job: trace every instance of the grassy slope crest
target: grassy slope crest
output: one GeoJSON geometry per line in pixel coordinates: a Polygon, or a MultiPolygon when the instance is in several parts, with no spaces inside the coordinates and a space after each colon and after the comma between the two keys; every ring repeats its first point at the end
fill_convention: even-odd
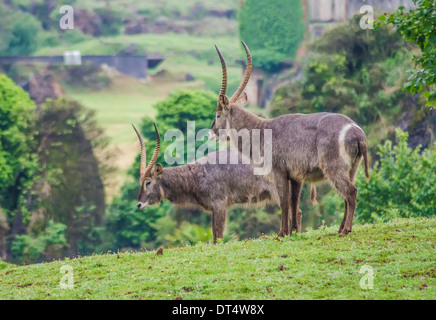
{"type": "Polygon", "coordinates": [[[223,243],[214,246],[210,244],[200,244],[164,250],[162,255],[156,255],[155,251],[110,253],[26,266],[16,266],[0,264],[0,299],[225,299],[436,299],[435,233],[436,219],[396,219],[388,223],[355,225],[351,234],[345,238],[338,237],[337,226],[324,228],[280,239],[272,235],[246,241],[223,243]],[[72,273],[73,289],[61,289],[60,283],[67,274],[61,272],[66,265],[72,273]],[[360,272],[365,265],[373,269],[373,289],[362,289],[360,283],[369,284],[365,277],[369,272],[360,272]]]}

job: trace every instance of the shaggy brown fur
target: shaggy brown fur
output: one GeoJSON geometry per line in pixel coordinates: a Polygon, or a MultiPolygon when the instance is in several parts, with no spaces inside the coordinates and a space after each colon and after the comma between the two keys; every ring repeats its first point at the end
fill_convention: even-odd
{"type": "MultiPolygon", "coordinates": [[[[163,200],[167,199],[174,204],[185,207],[196,208],[212,213],[212,220],[213,240],[216,244],[216,239],[223,237],[228,210],[233,205],[240,204],[251,206],[269,203],[279,203],[274,182],[271,177],[266,176],[254,175],[252,165],[242,163],[242,156],[237,150],[231,151],[220,151],[211,153],[195,162],[175,167],[164,168],[160,165],[152,162],[148,166],[151,170],[149,175],[141,176],[140,182],[141,186],[138,197],[138,208],[144,209],[163,200]],[[227,159],[227,164],[219,164],[219,159],[227,159]],[[230,159],[238,159],[238,164],[231,163],[230,159]]],[[[301,220],[301,213],[299,213],[297,218],[301,220]]],[[[158,147],[154,154],[159,152],[158,147]]],[[[144,144],[140,138],[141,145],[144,144]]]]}
{"type": "MultiPolygon", "coordinates": [[[[369,179],[366,149],[366,138],[364,132],[350,119],[344,115],[328,113],[304,114],[294,114],[286,115],[273,119],[262,119],[250,113],[239,102],[245,103],[246,98],[242,98],[229,106],[229,113],[222,117],[226,120],[221,122],[216,121],[213,130],[217,134],[219,129],[231,128],[236,130],[248,129],[251,133],[253,129],[261,129],[261,156],[263,156],[263,129],[272,129],[272,153],[274,179],[278,187],[278,191],[282,213],[282,227],[279,235],[289,234],[290,230],[297,230],[297,226],[293,222],[289,231],[287,225],[288,218],[286,213],[290,205],[292,209],[291,220],[296,221],[296,213],[298,206],[302,182],[316,182],[326,179],[343,196],[346,203],[346,209],[339,233],[344,235],[351,231],[357,194],[357,189],[353,184],[358,166],[363,156],[365,167],[365,174],[369,179]],[[289,191],[291,191],[291,199],[289,199],[289,191]]],[[[237,144],[238,149],[243,152],[242,144],[237,144]]],[[[234,137],[230,136],[232,141],[236,141],[234,137]]],[[[312,195],[312,199],[316,198],[312,195]]]]}
{"type": "MultiPolygon", "coordinates": [[[[212,220],[213,240],[215,244],[217,238],[222,238],[224,233],[228,210],[232,205],[241,204],[251,206],[257,206],[268,203],[279,203],[273,181],[263,176],[253,174],[253,168],[247,164],[226,164],[209,164],[209,157],[218,157],[220,153],[225,153],[225,157],[230,158],[230,153],[235,151],[218,151],[210,154],[193,163],[175,167],[169,167],[160,171],[158,164],[154,167],[150,177],[145,179],[151,183],[145,183],[145,188],[141,187],[138,197],[138,208],[145,208],[166,199],[179,206],[191,208],[197,208],[203,211],[212,213],[212,220]]],[[[301,220],[301,212],[297,216],[301,220]]]]}
{"type": "MultiPolygon", "coordinates": [[[[228,133],[233,144],[242,152],[245,152],[235,133],[241,130],[249,130],[250,141],[252,141],[252,130],[261,129],[260,148],[262,157],[264,143],[263,134],[265,129],[272,129],[272,161],[273,175],[276,186],[282,212],[282,223],[279,235],[283,236],[299,229],[296,217],[299,206],[300,193],[303,182],[315,183],[319,181],[326,180],[341,194],[345,202],[345,213],[339,232],[342,236],[352,231],[352,224],[356,203],[357,189],[353,184],[358,167],[363,157],[366,176],[369,180],[366,146],[366,137],[362,129],[349,118],[343,115],[330,113],[298,114],[290,114],[271,119],[263,119],[253,114],[244,108],[247,102],[247,97],[245,93],[237,100],[233,95],[231,99],[226,98],[222,87],[218,102],[215,119],[212,127],[215,137],[226,138],[218,135],[222,129],[228,133]],[[289,229],[288,209],[291,208],[291,225],[289,229]]],[[[246,72],[244,79],[237,91],[242,91],[248,81],[246,72]]],[[[247,47],[243,42],[247,55],[247,65],[251,65],[251,56],[247,47]]],[[[316,201],[316,190],[312,188],[311,200],[316,201]]],[[[251,148],[248,154],[247,150],[245,156],[251,156],[251,148]]],[[[221,60],[223,55],[218,50],[221,60]]]]}

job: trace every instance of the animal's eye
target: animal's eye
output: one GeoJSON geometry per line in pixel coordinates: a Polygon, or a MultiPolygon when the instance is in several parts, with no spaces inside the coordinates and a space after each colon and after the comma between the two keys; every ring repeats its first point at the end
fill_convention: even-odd
{"type": "Polygon", "coordinates": [[[216,117],[218,119],[222,116],[219,114],[217,114],[216,117]]]}
{"type": "Polygon", "coordinates": [[[151,181],[147,181],[145,184],[145,187],[148,187],[151,183],[151,181]]]}

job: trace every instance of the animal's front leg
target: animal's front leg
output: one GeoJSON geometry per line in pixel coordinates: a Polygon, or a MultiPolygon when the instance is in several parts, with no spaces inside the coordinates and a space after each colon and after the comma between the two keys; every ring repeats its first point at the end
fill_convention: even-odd
{"type": "Polygon", "coordinates": [[[223,237],[225,229],[227,217],[227,209],[224,204],[220,207],[215,209],[213,209],[212,215],[212,219],[213,241],[215,245],[216,243],[217,238],[219,238],[223,239],[223,237]]]}
{"type": "Polygon", "coordinates": [[[289,212],[290,208],[289,201],[289,182],[286,174],[276,177],[277,189],[280,201],[280,206],[282,215],[281,220],[281,227],[278,236],[283,237],[289,234],[289,212]]]}
{"type": "Polygon", "coordinates": [[[212,211],[211,220],[212,226],[213,240],[213,244],[216,244],[216,224],[215,219],[216,211],[214,210],[212,211]]]}
{"type": "Polygon", "coordinates": [[[343,231],[345,224],[347,216],[347,210],[348,212],[347,206],[347,202],[346,200],[344,201],[345,205],[345,209],[344,216],[339,229],[338,233],[341,234],[343,233],[343,231]]]}
{"type": "Polygon", "coordinates": [[[290,234],[293,231],[301,232],[301,218],[302,214],[300,209],[299,208],[299,199],[300,201],[301,190],[303,183],[298,181],[293,180],[292,179],[290,184],[291,186],[291,213],[292,211],[291,217],[291,221],[290,234]]]}
{"type": "Polygon", "coordinates": [[[282,214],[281,225],[280,232],[279,230],[278,236],[283,237],[289,234],[289,204],[287,200],[284,200],[280,205],[282,214]]]}

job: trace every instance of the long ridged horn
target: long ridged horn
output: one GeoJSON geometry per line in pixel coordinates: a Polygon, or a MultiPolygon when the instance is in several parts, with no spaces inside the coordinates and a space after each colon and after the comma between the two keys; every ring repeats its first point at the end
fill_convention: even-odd
{"type": "Polygon", "coordinates": [[[224,59],[220,51],[216,45],[215,46],[221,62],[222,70],[222,84],[220,92],[220,95],[224,95],[226,94],[227,84],[227,73],[226,64],[224,59]]]}
{"type": "Polygon", "coordinates": [[[160,148],[160,136],[157,127],[155,123],[153,123],[155,128],[156,136],[156,147],[152,157],[145,171],[145,175],[147,176],[151,175],[151,171],[157,160],[159,154],[160,148]]]}
{"type": "Polygon", "coordinates": [[[252,66],[252,59],[250,51],[247,46],[243,41],[241,41],[245,49],[247,56],[247,65],[245,73],[242,81],[239,87],[230,99],[230,102],[235,102],[239,97],[245,88],[249,80],[251,74],[252,66]]]}
{"type": "Polygon", "coordinates": [[[146,171],[147,166],[146,163],[146,150],[143,138],[142,137],[142,136],[134,125],[132,124],[133,127],[138,137],[140,143],[141,155],[140,175],[141,179],[143,177],[146,171]]]}

